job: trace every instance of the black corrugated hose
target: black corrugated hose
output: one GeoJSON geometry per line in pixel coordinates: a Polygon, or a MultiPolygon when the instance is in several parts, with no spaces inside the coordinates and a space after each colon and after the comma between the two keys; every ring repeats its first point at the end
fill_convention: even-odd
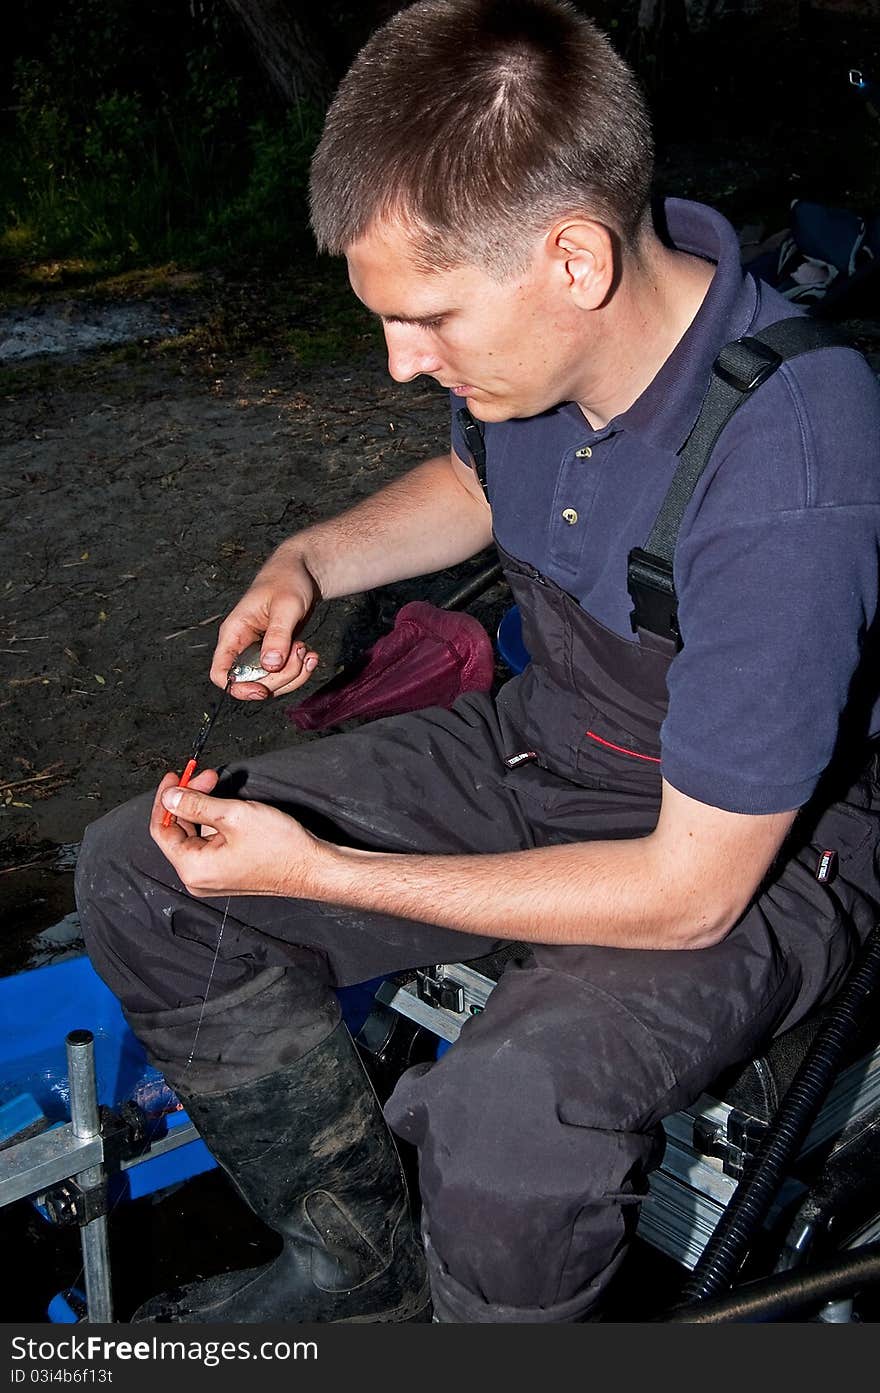
{"type": "MultiPolygon", "coordinates": [[[[833,1082],[848,1049],[863,1026],[868,1002],[880,983],[880,925],[875,925],[806,1055],[769,1126],[750,1170],[741,1180],[683,1290],[684,1308],[666,1319],[689,1320],[686,1303],[697,1303],[729,1289],[747,1254],[749,1246],[767,1214],[788,1167],[797,1154],[833,1082]]],[[[798,1273],[785,1275],[784,1282],[797,1282],[798,1273]]]]}
{"type": "Polygon", "coordinates": [[[880,1282],[880,1244],[876,1243],[856,1248],[808,1269],[791,1271],[747,1283],[712,1301],[701,1301],[679,1309],[665,1318],[667,1323],[736,1323],[785,1321],[808,1307],[815,1308],[828,1302],[850,1297],[866,1286],[880,1282]]]}

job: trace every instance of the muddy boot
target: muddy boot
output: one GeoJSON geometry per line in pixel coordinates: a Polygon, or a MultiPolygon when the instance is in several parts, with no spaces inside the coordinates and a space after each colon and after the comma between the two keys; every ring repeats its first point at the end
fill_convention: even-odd
{"type": "MultiPolygon", "coordinates": [[[[225,1089],[194,1089],[195,1080],[215,1083],[225,1070],[222,1063],[187,1068],[180,1079],[168,1078],[207,1145],[254,1213],[284,1239],[281,1254],[265,1266],[208,1278],[147,1302],[132,1316],[132,1322],[401,1322],[431,1318],[423,1246],[412,1220],[400,1158],[358,1054],[342,1021],[292,1063],[225,1089]]],[[[285,992],[283,981],[258,994],[270,1012],[285,992]]],[[[234,1031],[237,1012],[234,1006],[225,1014],[224,1031],[234,1031]]],[[[253,1054],[255,1035],[267,1036],[252,1024],[246,1048],[253,1054]]]]}

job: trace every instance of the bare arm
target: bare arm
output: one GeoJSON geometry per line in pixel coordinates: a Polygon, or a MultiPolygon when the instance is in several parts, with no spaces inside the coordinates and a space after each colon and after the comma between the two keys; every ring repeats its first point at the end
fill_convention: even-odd
{"type": "Polygon", "coordinates": [[[298,533],[281,544],[258,573],[248,591],[221,625],[210,677],[219,686],[225,685],[227,671],[238,654],[252,643],[262,639],[262,660],[271,673],[262,684],[240,684],[234,694],[264,696],[267,690],[276,695],[293,691],[309,677],[304,665],[310,655],[292,642],[317,600],[359,593],[380,585],[445,568],[476,554],[491,542],[491,512],[471,470],[452,454],[426,461],[345,513],[298,533]]]}
{"type": "Polygon", "coordinates": [[[736,815],[696,802],[664,783],[662,808],[656,829],[646,837],[625,841],[596,841],[495,855],[437,856],[366,852],[325,844],[277,809],[184,791],[178,805],[193,834],[158,826],[162,811],[178,794],[170,777],[159,791],[152,833],[193,895],[268,894],[301,897],[420,920],[467,933],[545,943],[602,945],[649,949],[698,949],[719,942],[743,914],[786,836],[795,814],[736,815]],[[199,822],[217,828],[221,836],[203,841],[193,831],[199,822]]]}
{"type": "Polygon", "coordinates": [[[402,579],[428,574],[465,560],[488,545],[492,536],[491,512],[472,470],[452,454],[428,460],[348,511],[291,539],[291,544],[301,552],[325,599],[354,594],[402,579]]]}
{"type": "Polygon", "coordinates": [[[744,912],[784,840],[795,814],[737,815],[696,802],[664,783],[661,813],[655,831],[643,838],[619,841],[595,841],[498,855],[440,857],[381,855],[334,847],[333,870],[323,891],[327,899],[355,908],[380,910],[468,932],[534,942],[670,949],[701,948],[719,942],[744,912]]]}

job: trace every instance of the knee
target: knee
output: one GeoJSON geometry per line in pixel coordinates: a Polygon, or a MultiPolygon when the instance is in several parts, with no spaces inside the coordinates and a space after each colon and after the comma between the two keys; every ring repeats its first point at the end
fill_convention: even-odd
{"type": "Polygon", "coordinates": [[[407,1071],[385,1106],[385,1115],[394,1131],[418,1147],[422,1210],[434,1253],[430,1260],[432,1290],[448,1312],[447,1320],[574,1320],[593,1303],[627,1241],[655,1151],[654,1136],[610,1129],[611,1092],[582,1090],[583,1109],[569,1108],[565,1080],[558,1088],[546,1064],[511,1047],[490,1052],[480,1073],[465,1067],[465,1050],[456,1056],[461,1040],[435,1066],[407,1071]]]}
{"type": "Polygon", "coordinates": [[[151,795],[143,795],[114,809],[87,827],[78,853],[75,878],[77,893],[98,894],[107,877],[126,867],[137,854],[138,844],[149,843],[149,810],[152,802],[151,795]]]}
{"type": "Polygon", "coordinates": [[[118,907],[137,875],[137,869],[149,856],[150,841],[148,827],[151,796],[145,795],[115,809],[87,827],[77,857],[74,886],[76,903],[87,948],[90,952],[95,939],[101,937],[107,925],[118,919],[118,914],[108,915],[106,911],[110,903],[118,907]]]}

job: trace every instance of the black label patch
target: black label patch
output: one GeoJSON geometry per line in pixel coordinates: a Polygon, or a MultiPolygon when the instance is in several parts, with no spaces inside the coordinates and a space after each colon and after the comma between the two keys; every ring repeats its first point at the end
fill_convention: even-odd
{"type": "Polygon", "coordinates": [[[816,879],[821,883],[829,883],[834,877],[837,867],[837,852],[827,848],[820,853],[816,871],[816,879]]]}
{"type": "Polygon", "coordinates": [[[513,769],[526,762],[538,760],[537,752],[533,751],[523,751],[504,758],[504,763],[509,769],[513,769]]]}

